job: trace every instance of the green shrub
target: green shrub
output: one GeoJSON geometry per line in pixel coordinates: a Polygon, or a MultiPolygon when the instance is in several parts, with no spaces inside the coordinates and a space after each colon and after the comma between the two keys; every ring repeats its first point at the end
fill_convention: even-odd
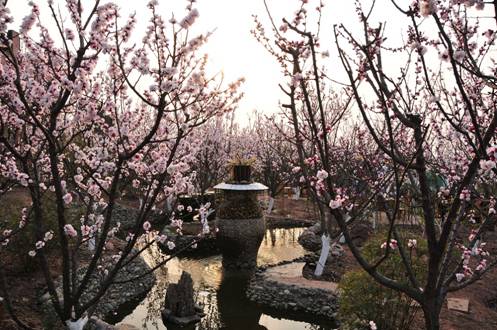
{"type": "MultiPolygon", "coordinates": [[[[342,279],[339,286],[340,290],[339,318],[343,329],[369,329],[369,321],[374,321],[379,329],[388,330],[411,329],[415,315],[419,309],[414,301],[406,295],[382,286],[375,281],[371,276],[361,269],[348,272],[342,279]]],[[[403,239],[417,239],[417,248],[410,251],[405,244],[413,270],[419,283],[424,284],[426,279],[427,249],[427,242],[416,234],[402,232],[403,239]]],[[[381,273],[388,277],[396,280],[401,283],[408,283],[407,275],[399,253],[396,248],[390,255],[378,268],[381,273]]],[[[381,248],[382,243],[386,241],[386,234],[382,233],[370,239],[365,245],[362,252],[367,260],[373,262],[383,256],[385,250],[381,248]]]]}

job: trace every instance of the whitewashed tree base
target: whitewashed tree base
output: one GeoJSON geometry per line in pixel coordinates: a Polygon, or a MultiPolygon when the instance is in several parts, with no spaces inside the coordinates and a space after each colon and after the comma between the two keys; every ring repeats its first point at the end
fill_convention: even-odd
{"type": "Polygon", "coordinates": [[[271,214],[272,210],[274,206],[275,199],[272,197],[270,197],[268,205],[267,212],[268,215],[271,214]]]}
{"type": "Polygon", "coordinates": [[[88,321],[88,317],[84,316],[86,317],[76,320],[77,321],[66,320],[66,324],[68,329],[71,330],[83,330],[84,327],[88,321]]]}
{"type": "Polygon", "coordinates": [[[324,234],[321,237],[322,246],[321,251],[320,257],[316,266],[316,268],[314,274],[316,276],[321,276],[323,273],[327,258],[329,253],[330,247],[330,237],[324,234]]]}

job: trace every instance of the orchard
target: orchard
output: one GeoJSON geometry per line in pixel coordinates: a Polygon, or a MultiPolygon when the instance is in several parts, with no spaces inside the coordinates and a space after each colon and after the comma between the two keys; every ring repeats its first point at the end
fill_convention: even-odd
{"type": "Polygon", "coordinates": [[[198,329],[493,329],[497,327],[496,257],[497,143],[497,1],[469,0],[358,0],[345,3],[321,0],[229,2],[207,4],[205,0],[132,2],[90,0],[2,1],[0,5],[0,329],[167,329],[185,325],[198,329]]]}

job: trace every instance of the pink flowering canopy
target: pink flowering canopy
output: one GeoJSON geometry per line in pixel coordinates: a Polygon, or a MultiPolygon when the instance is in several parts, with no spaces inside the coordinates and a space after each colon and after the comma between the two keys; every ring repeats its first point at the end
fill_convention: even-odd
{"type": "MultiPolygon", "coordinates": [[[[188,2],[183,18],[167,20],[160,16],[157,1],[148,2],[149,18],[146,30],[139,45],[131,41],[137,19],[134,14],[123,20],[116,3],[95,1],[92,6],[83,7],[80,1],[66,0],[64,15],[51,0],[46,6],[52,17],[50,22],[41,21],[39,5],[30,1],[31,12],[22,20],[17,37],[22,46],[20,51],[6,35],[12,21],[8,7],[0,4],[0,31],[2,46],[0,57],[0,175],[2,179],[1,195],[14,188],[25,189],[32,200],[31,208],[25,210],[16,227],[7,229],[0,237],[3,247],[27,226],[36,228],[30,251],[18,251],[36,258],[45,270],[47,284],[57,313],[63,322],[79,319],[102,296],[126,258],[130,257],[136,242],[152,243],[155,237],[165,242],[165,238],[157,233],[149,219],[152,210],[164,210],[164,201],[193,190],[191,166],[203,138],[200,127],[206,123],[233,111],[241,96],[239,89],[243,79],[225,85],[218,76],[207,76],[205,69],[208,58],[200,49],[208,40],[210,33],[194,35],[190,30],[199,14],[192,1],[188,2]],[[131,193],[142,202],[129,233],[122,233],[121,224],[110,221],[117,199],[131,193]],[[48,269],[49,257],[44,251],[47,242],[56,238],[63,264],[62,284],[63,296],[58,298],[48,269]],[[91,242],[96,246],[81,283],[69,282],[78,267],[78,251],[91,242]],[[96,271],[104,275],[100,291],[83,306],[79,300],[91,277],[96,271]],[[56,202],[56,226],[52,228],[44,217],[46,205],[41,202],[43,195],[54,194],[56,202]],[[127,235],[127,245],[119,254],[111,256],[103,254],[113,236],[127,235]],[[81,219],[72,219],[68,211],[74,208],[83,209],[81,219]],[[57,26],[57,33],[52,34],[45,24],[57,26]]],[[[174,220],[174,212],[168,215],[174,220]]]]}

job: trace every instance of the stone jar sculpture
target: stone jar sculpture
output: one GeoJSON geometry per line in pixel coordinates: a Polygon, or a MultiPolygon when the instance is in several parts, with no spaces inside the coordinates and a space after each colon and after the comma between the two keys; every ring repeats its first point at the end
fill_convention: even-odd
{"type": "Polygon", "coordinates": [[[228,183],[221,183],[214,187],[221,195],[221,202],[217,209],[216,224],[218,229],[217,238],[218,245],[223,255],[223,267],[228,269],[232,268],[237,269],[248,269],[256,267],[257,263],[257,253],[265,233],[265,219],[256,196],[259,192],[267,190],[267,187],[259,183],[251,183],[245,177],[243,182],[238,182],[234,180],[228,183]]]}

